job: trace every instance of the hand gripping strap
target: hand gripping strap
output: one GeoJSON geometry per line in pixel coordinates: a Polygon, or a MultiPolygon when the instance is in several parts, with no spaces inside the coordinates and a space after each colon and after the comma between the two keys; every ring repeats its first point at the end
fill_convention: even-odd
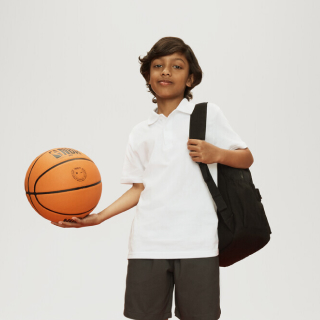
{"type": "MultiPolygon", "coordinates": [[[[218,189],[212,177],[207,164],[201,162],[197,162],[200,168],[203,178],[206,183],[213,198],[216,204],[218,210],[223,220],[230,230],[233,230],[232,223],[232,214],[231,210],[226,210],[227,206],[218,189]]],[[[207,107],[207,102],[196,104],[190,119],[189,138],[194,139],[205,140],[206,129],[207,107]]]]}

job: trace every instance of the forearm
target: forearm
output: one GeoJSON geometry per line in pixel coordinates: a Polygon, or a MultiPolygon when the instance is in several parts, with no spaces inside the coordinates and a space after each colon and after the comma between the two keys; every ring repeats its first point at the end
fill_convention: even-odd
{"type": "Polygon", "coordinates": [[[218,162],[225,165],[236,168],[241,168],[245,169],[250,167],[252,164],[254,160],[252,155],[249,149],[240,149],[234,150],[220,149],[220,155],[219,160],[218,162]]]}
{"type": "Polygon", "coordinates": [[[127,191],[119,198],[104,210],[98,213],[100,223],[118,214],[128,210],[133,207],[136,206],[139,200],[141,192],[142,192],[143,188],[134,186],[127,191]]]}

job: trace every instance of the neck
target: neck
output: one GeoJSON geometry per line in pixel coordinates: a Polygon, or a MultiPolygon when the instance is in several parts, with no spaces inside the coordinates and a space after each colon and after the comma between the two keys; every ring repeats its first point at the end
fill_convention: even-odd
{"type": "Polygon", "coordinates": [[[167,117],[168,117],[171,112],[175,109],[177,108],[177,107],[183,99],[183,97],[176,97],[178,98],[170,99],[162,99],[157,98],[157,104],[158,108],[157,112],[158,114],[162,114],[167,117]]]}

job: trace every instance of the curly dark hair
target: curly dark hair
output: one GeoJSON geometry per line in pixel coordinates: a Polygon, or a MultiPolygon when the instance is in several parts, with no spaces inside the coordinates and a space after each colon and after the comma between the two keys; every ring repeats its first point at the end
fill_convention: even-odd
{"type": "Polygon", "coordinates": [[[150,71],[151,61],[157,58],[172,54],[177,52],[183,54],[187,60],[189,64],[189,75],[193,73],[193,82],[191,87],[186,86],[184,94],[184,98],[187,98],[189,102],[193,97],[193,95],[190,91],[200,83],[202,79],[203,72],[193,51],[189,45],[185,44],[183,40],[179,38],[175,37],[164,37],[157,41],[153,46],[149,52],[147,52],[147,55],[142,58],[138,58],[141,65],[140,72],[146,81],[146,85],[149,90],[153,95],[152,102],[157,104],[157,100],[155,96],[155,93],[152,89],[150,84],[148,84],[149,79],[150,75],[150,71]]]}

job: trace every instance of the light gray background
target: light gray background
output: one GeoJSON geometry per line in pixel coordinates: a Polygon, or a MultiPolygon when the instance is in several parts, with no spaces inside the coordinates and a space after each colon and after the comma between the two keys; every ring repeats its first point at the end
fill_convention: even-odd
{"type": "Polygon", "coordinates": [[[234,129],[248,145],[255,159],[250,169],[256,186],[260,189],[264,206],[273,232],[270,243],[256,254],[228,268],[220,268],[222,320],[318,319],[319,285],[319,148],[319,89],[320,85],[319,14],[319,1],[250,0],[216,1],[34,1],[1,0],[0,4],[1,172],[1,211],[0,320],[79,320],[126,319],[123,314],[129,232],[136,208],[126,211],[95,227],[76,229],[58,228],[37,214],[28,203],[24,189],[24,178],[29,165],[39,154],[53,148],[62,147],[74,148],[88,155],[99,168],[103,183],[102,197],[94,213],[100,212],[121,196],[131,186],[119,184],[128,135],[134,125],[146,119],[154,106],[139,70],[138,56],[144,56],[156,41],[165,36],[180,37],[191,46],[204,72],[202,83],[193,90],[195,103],[209,101],[218,104],[234,129]]]}

